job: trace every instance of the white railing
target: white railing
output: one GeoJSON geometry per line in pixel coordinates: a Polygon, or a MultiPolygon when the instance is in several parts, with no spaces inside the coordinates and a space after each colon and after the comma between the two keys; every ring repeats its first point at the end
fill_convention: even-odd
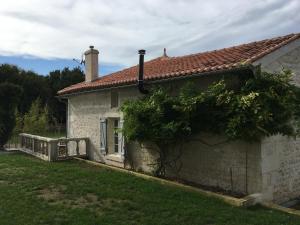
{"type": "Polygon", "coordinates": [[[56,138],[58,139],[44,137],[30,134],[21,133],[19,136],[20,140],[20,145],[19,150],[30,154],[40,158],[44,160],[51,161],[55,161],[65,159],[72,157],[87,157],[88,142],[88,138],[56,138]]]}

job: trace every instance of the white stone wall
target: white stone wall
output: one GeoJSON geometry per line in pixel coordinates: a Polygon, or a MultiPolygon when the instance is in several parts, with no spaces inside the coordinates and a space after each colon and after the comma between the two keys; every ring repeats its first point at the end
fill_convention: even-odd
{"type": "MultiPolygon", "coordinates": [[[[186,144],[182,146],[182,155],[176,162],[179,167],[180,163],[183,166],[179,172],[171,168],[167,168],[167,176],[171,178],[176,174],[179,179],[193,183],[208,186],[216,187],[238,193],[256,193],[261,191],[261,164],[260,143],[254,143],[250,144],[242,141],[228,142],[224,137],[206,134],[204,135],[196,135],[186,144]]],[[[155,167],[153,165],[158,155],[157,151],[155,146],[148,143],[140,146],[138,143],[131,143],[128,148],[128,160],[126,166],[137,171],[141,171],[149,173],[153,172],[155,167]]],[[[174,148],[170,158],[174,159],[179,153],[179,145],[178,148],[174,148]]]]}
{"type": "MultiPolygon", "coordinates": [[[[192,141],[183,147],[183,153],[181,159],[183,166],[179,175],[180,179],[199,184],[216,187],[237,192],[245,193],[247,189],[249,193],[257,192],[260,188],[260,156],[258,144],[249,145],[243,142],[228,143],[222,144],[224,140],[220,137],[205,136],[201,138],[216,146],[212,147],[204,145],[197,141],[192,141]],[[246,150],[248,155],[248,166],[246,172],[246,150]]],[[[90,148],[89,155],[90,159],[107,163],[111,163],[106,156],[101,155],[100,150],[100,118],[111,117],[122,117],[122,113],[115,108],[111,109],[110,104],[110,90],[72,96],[69,99],[69,130],[68,135],[71,137],[90,137],[90,148]]],[[[158,156],[153,145],[145,144],[141,146],[136,143],[129,143],[127,150],[127,159],[124,167],[144,172],[152,173],[155,160],[158,156]]],[[[119,105],[121,105],[125,100],[135,98],[140,96],[136,87],[119,88],[119,105]]],[[[193,82],[197,84],[199,88],[204,89],[211,83],[217,79],[222,78],[219,76],[210,76],[193,79],[193,82]]],[[[170,90],[176,94],[183,81],[172,81],[174,82],[164,83],[170,90]]],[[[168,176],[172,177],[174,173],[169,170],[168,176]]],[[[231,82],[236,79],[232,77],[231,82]]]]}
{"type": "MultiPolygon", "coordinates": [[[[262,191],[264,200],[271,200],[280,203],[282,203],[294,198],[300,197],[300,139],[289,138],[279,135],[266,138],[262,141],[261,147],[262,169],[262,191]]],[[[283,70],[281,68],[287,68],[292,70],[294,74],[294,82],[300,87],[300,40],[296,40],[280,49],[256,62],[256,64],[261,64],[263,69],[271,72],[283,70]]]]}
{"type": "Polygon", "coordinates": [[[184,154],[181,160],[183,165],[179,175],[182,179],[188,180],[197,183],[215,187],[219,187],[226,190],[243,193],[255,193],[259,191],[261,187],[261,181],[260,164],[261,160],[260,155],[260,143],[254,143],[250,144],[242,141],[229,142],[223,137],[205,134],[207,135],[200,135],[194,136],[190,142],[183,146],[184,154]]]}
{"type": "MultiPolygon", "coordinates": [[[[68,137],[86,137],[90,138],[89,155],[90,159],[103,162],[105,161],[103,157],[100,153],[100,119],[103,118],[114,117],[118,117],[122,118],[122,115],[118,108],[111,108],[110,99],[110,89],[105,91],[95,92],[78,95],[73,96],[69,97],[68,106],[68,137]]],[[[134,88],[125,88],[120,90],[119,97],[119,106],[126,100],[130,98],[135,98],[139,96],[138,91],[134,88]]]]}
{"type": "Polygon", "coordinates": [[[100,92],[94,93],[74,96],[69,98],[69,109],[68,116],[69,114],[68,127],[68,137],[90,137],[89,150],[88,154],[91,159],[99,161],[104,161],[99,151],[100,147],[100,138],[99,134],[100,128],[100,119],[101,115],[107,112],[108,108],[107,108],[109,97],[109,92],[100,92]]]}
{"type": "Polygon", "coordinates": [[[130,169],[132,169],[136,171],[144,172],[152,174],[154,170],[155,162],[156,164],[156,159],[159,156],[155,146],[153,144],[149,143],[140,144],[136,142],[132,142],[134,143],[128,143],[127,148],[126,159],[125,164],[125,168],[130,169]]]}

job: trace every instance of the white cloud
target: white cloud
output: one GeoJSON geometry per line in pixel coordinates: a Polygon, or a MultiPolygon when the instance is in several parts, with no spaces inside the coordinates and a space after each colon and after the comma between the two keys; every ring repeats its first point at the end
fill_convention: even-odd
{"type": "Polygon", "coordinates": [[[192,53],[224,47],[244,42],[300,31],[298,24],[300,24],[300,0],[228,0],[224,1],[214,0],[103,0],[0,0],[0,19],[1,23],[0,48],[0,55],[29,55],[46,58],[79,58],[81,54],[92,43],[100,52],[100,63],[112,63],[130,65],[137,63],[137,49],[144,48],[148,50],[147,59],[162,55],[162,47],[167,47],[169,55],[179,55],[192,53]]]}

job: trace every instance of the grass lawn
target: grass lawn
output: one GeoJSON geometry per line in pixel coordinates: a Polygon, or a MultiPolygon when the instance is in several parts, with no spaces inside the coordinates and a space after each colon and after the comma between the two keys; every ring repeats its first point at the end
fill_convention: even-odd
{"type": "Polygon", "coordinates": [[[86,225],[105,224],[124,224],[128,225],[137,224],[147,224],[151,225],[164,224],[178,225],[182,224],[186,225],[190,224],[217,225],[227,224],[232,225],[252,224],[263,225],[275,225],[300,224],[300,218],[261,207],[255,207],[248,209],[234,207],[226,204],[220,200],[205,196],[192,192],[188,192],[179,188],[162,185],[154,181],[146,180],[127,174],[93,166],[77,161],[70,161],[50,163],[22,154],[2,154],[0,158],[0,225],[7,225],[64,224],[82,224],[86,225]]]}

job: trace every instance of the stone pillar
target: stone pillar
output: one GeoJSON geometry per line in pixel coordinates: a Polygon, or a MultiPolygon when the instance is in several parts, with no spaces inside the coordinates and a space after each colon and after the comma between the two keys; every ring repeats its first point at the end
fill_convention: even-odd
{"type": "Polygon", "coordinates": [[[48,159],[50,162],[58,160],[57,159],[57,155],[58,153],[57,154],[58,149],[57,151],[58,147],[58,140],[52,140],[48,142],[48,159]]]}

